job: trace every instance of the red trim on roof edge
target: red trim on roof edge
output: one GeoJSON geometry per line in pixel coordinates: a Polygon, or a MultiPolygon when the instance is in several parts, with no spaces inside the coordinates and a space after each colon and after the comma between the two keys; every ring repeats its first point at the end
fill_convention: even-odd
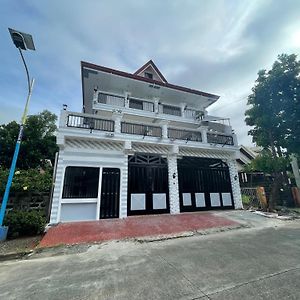
{"type": "Polygon", "coordinates": [[[129,78],[137,80],[155,84],[161,86],[189,93],[211,98],[215,100],[219,100],[220,96],[213,94],[208,93],[197,90],[192,89],[181,86],[171,84],[166,82],[166,83],[147,78],[139,76],[129,73],[122,71],[109,68],[82,61],[81,62],[81,68],[85,67],[104,72],[112,74],[129,78]]]}
{"type": "Polygon", "coordinates": [[[152,60],[150,60],[146,63],[135,72],[132,74],[137,75],[142,71],[142,70],[147,68],[148,66],[152,66],[162,80],[163,81],[167,83],[167,81],[160,71],[152,60]]]}

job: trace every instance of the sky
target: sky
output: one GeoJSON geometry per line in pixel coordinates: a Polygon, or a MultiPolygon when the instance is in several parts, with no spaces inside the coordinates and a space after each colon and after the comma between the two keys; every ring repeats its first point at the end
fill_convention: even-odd
{"type": "Polygon", "coordinates": [[[31,76],[35,78],[35,84],[28,114],[34,114],[46,109],[58,114],[63,104],[67,104],[70,111],[81,111],[82,97],[80,71],[80,61],[85,61],[132,73],[151,58],[170,83],[176,84],[219,95],[220,99],[208,109],[210,114],[230,118],[240,144],[251,145],[251,138],[247,133],[249,129],[244,122],[244,113],[247,107],[247,97],[250,93],[260,69],[269,69],[280,53],[300,54],[300,0],[210,0],[148,0],[68,1],[60,0],[42,1],[30,1],[2,0],[0,14],[0,124],[21,119],[27,91],[26,76],[17,50],[11,40],[7,28],[10,27],[33,35],[36,51],[28,51],[24,54],[29,67],[31,76]]]}

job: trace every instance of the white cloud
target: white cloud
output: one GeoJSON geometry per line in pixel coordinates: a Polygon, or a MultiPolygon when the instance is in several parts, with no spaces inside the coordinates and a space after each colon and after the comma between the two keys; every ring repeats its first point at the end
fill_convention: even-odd
{"type": "Polygon", "coordinates": [[[26,53],[31,72],[37,78],[30,111],[33,113],[46,108],[58,113],[62,103],[67,103],[70,109],[80,111],[82,102],[80,71],[80,61],[84,60],[130,72],[134,71],[147,60],[152,58],[170,82],[222,95],[220,100],[210,108],[211,113],[231,117],[232,123],[238,133],[239,142],[250,144],[250,139],[247,135],[248,128],[244,125],[244,114],[246,100],[238,101],[249,94],[259,69],[270,67],[277,54],[287,51],[299,52],[299,15],[300,3],[296,0],[276,1],[248,1],[244,0],[230,1],[225,0],[207,1],[160,1],[156,0],[150,1],[127,0],[121,1],[62,1],[54,0],[49,2],[37,1],[6,1],[2,5],[0,16],[1,23],[0,36],[2,42],[0,103],[5,109],[5,115],[0,115],[0,123],[16,118],[24,102],[26,84],[25,77],[17,52],[11,43],[6,27],[13,27],[33,34],[37,49],[36,53],[26,53]]]}

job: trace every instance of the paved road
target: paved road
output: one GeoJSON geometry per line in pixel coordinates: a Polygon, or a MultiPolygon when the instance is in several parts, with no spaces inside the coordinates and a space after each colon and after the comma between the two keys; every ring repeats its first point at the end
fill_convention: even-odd
{"type": "Polygon", "coordinates": [[[131,242],[115,242],[102,245],[85,246],[46,253],[27,260],[6,262],[0,263],[0,299],[145,299],[280,299],[300,299],[300,221],[282,222],[276,227],[242,229],[225,232],[166,241],[140,244],[131,242]]]}

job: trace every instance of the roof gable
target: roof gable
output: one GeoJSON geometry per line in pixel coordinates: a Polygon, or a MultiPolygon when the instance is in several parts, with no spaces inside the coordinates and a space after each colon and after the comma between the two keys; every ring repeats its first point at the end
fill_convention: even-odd
{"type": "Polygon", "coordinates": [[[148,78],[145,73],[149,73],[153,75],[153,79],[165,83],[167,83],[167,81],[152,60],[150,60],[146,63],[135,72],[134,75],[135,75],[148,78]]]}

